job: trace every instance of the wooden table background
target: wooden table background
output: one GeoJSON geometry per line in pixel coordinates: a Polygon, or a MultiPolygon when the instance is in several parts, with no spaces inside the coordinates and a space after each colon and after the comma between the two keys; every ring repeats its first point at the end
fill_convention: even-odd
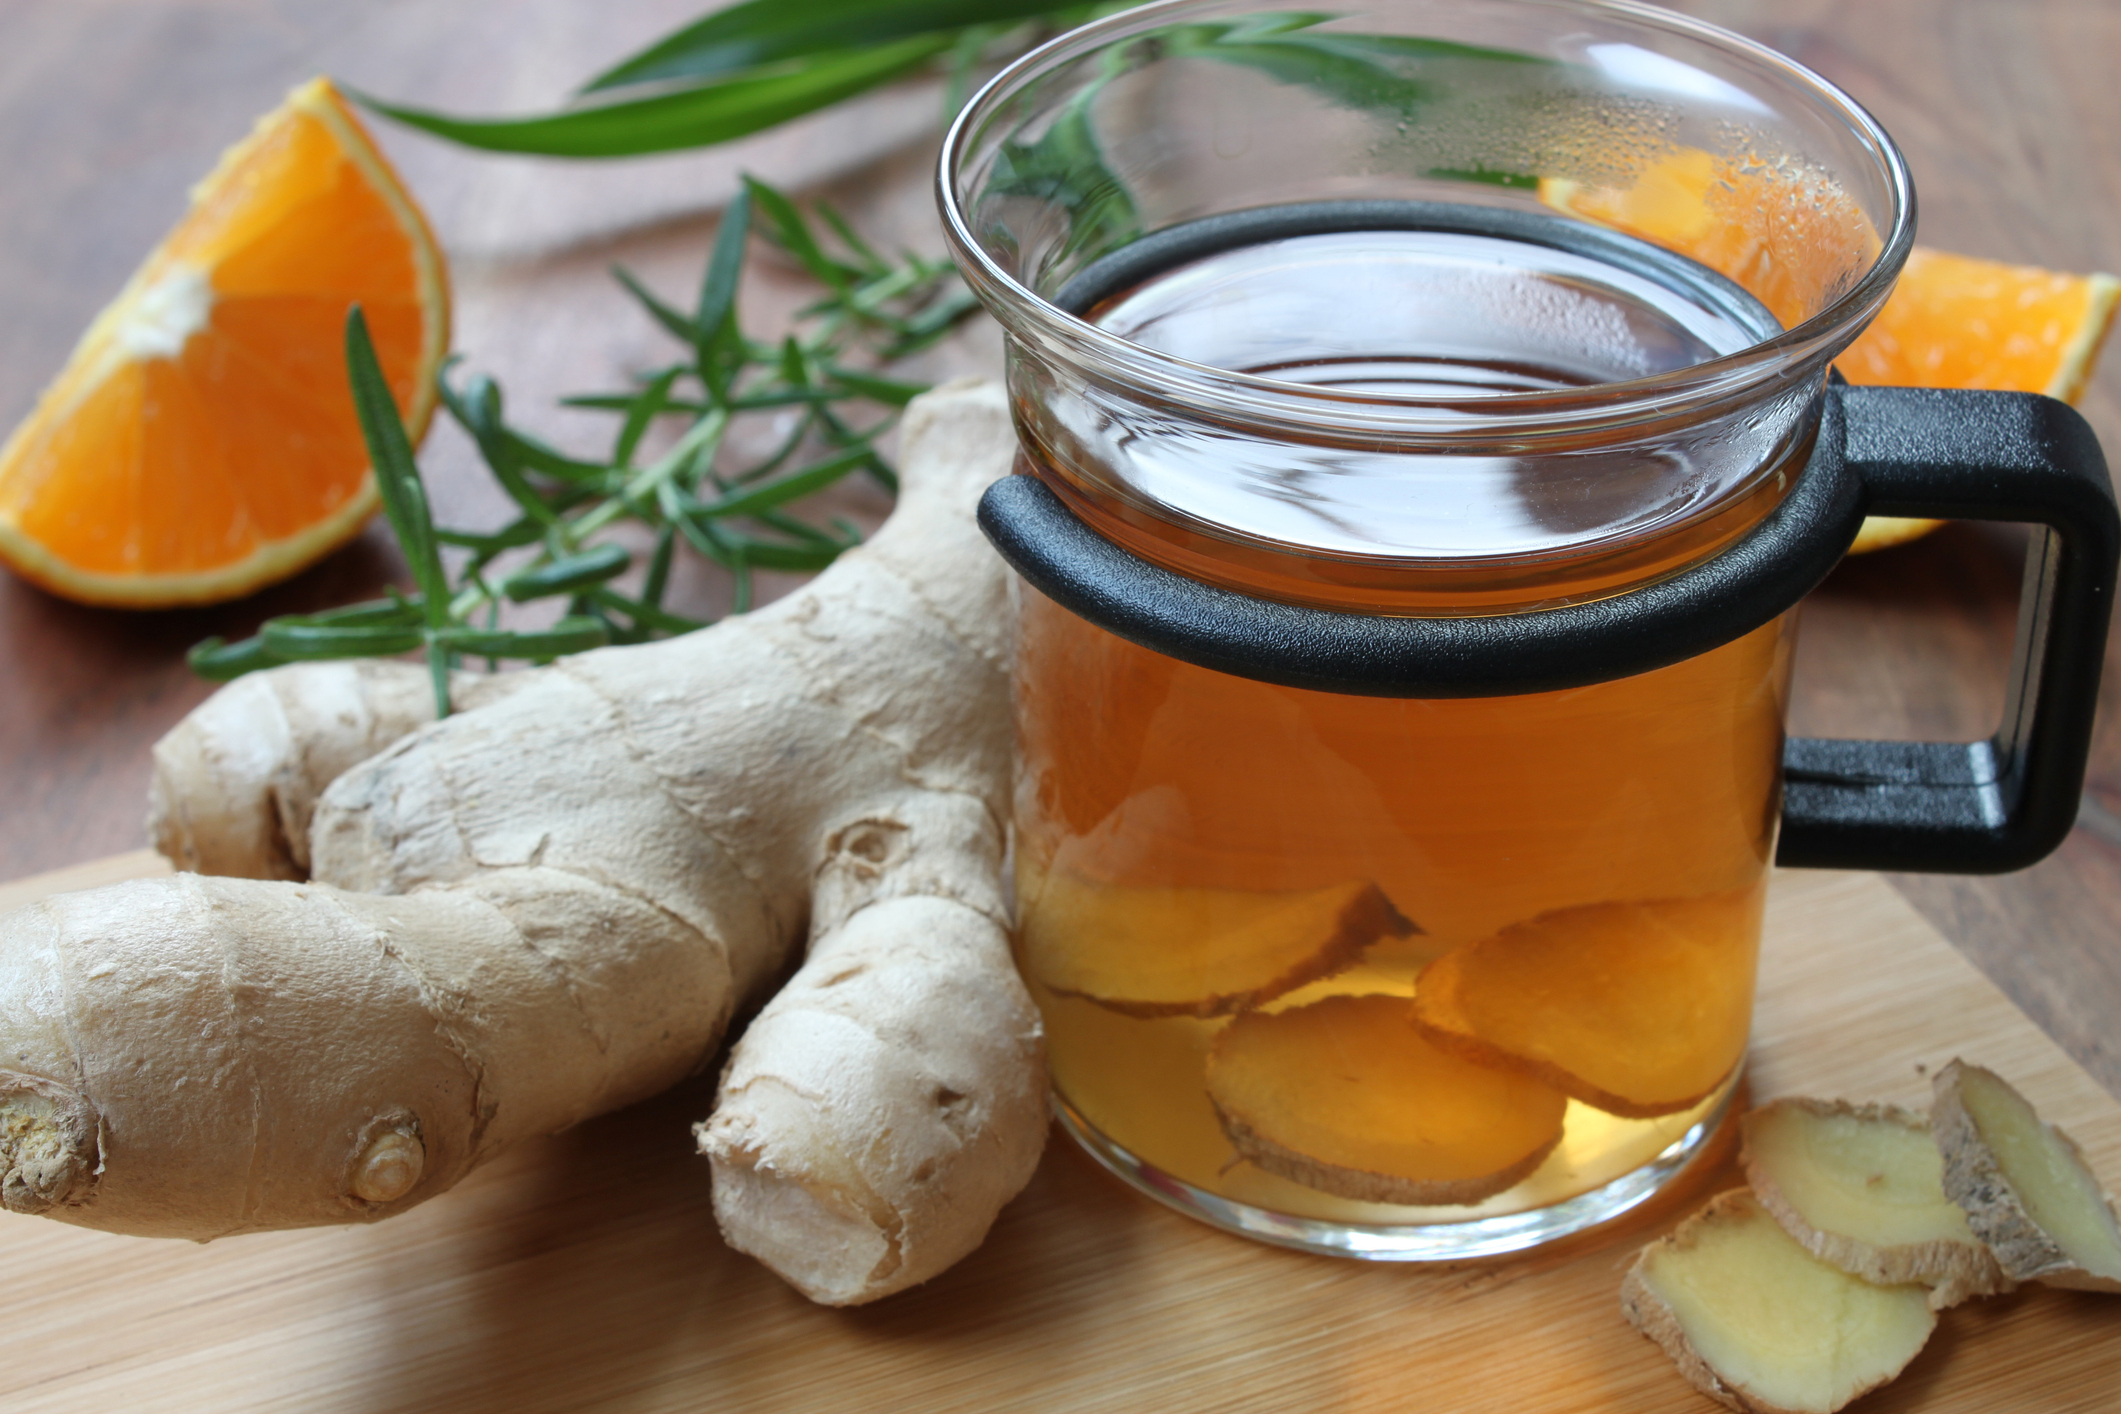
{"type": "MultiPolygon", "coordinates": [[[[24,414],[79,332],[182,207],[184,188],[293,82],[323,70],[376,93],[473,111],[532,107],[689,15],[697,0],[635,0],[623,6],[520,0],[502,7],[462,0],[70,0],[66,3],[0,5],[0,424],[24,414]]],[[[687,287],[738,169],[842,201],[872,231],[935,249],[922,181],[937,110],[933,93],[898,93],[723,152],[589,166],[472,156],[394,132],[382,134],[435,216],[456,265],[458,347],[508,385],[512,406],[560,441],[600,434],[601,423],[547,410],[557,393],[609,386],[657,354],[659,335],[612,290],[605,268],[620,260],[671,292],[687,287]]],[[[1764,40],[1827,75],[1872,109],[1907,150],[1921,197],[1921,240],[1954,251],[2075,270],[2121,268],[2120,2],[2107,0],[1695,0],[1675,7],[1764,40]]],[[[139,847],[148,745],[209,691],[183,669],[183,649],[207,633],[246,634],[262,616],[360,598],[403,570],[381,528],[289,584],[221,610],[136,614],[81,609],[0,576],[0,880],[139,847]]],[[[1805,610],[1792,729],[1806,734],[1970,738],[1994,726],[2014,620],[2021,536],[2007,528],[1955,526],[1917,545],[1842,566],[1805,610]]],[[[2121,726],[2113,709],[2121,679],[2110,643],[2105,701],[2080,825],[2054,858],[2013,877],[1971,879],[1895,876],[1890,882],[2112,1094],[2121,1085],[2121,726]]],[[[443,518],[465,524],[498,511],[465,443],[442,426],[424,456],[443,518]]],[[[2121,452],[2121,356],[2110,356],[2080,405],[2112,452],[2121,452]]],[[[796,295],[771,280],[748,293],[762,321],[796,295]]],[[[991,367],[992,335],[973,334],[950,357],[991,367]]]]}

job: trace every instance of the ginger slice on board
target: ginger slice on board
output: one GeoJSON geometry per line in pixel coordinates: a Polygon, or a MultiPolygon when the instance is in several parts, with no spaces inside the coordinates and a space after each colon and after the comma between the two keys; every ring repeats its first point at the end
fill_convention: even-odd
{"type": "Polygon", "coordinates": [[[1417,1205],[1474,1204],[1516,1184],[1539,1166],[1560,1140],[1566,1097],[1531,1077],[1482,1067],[1426,1043],[1409,1023],[1408,999],[1393,995],[1335,996],[1281,1012],[1242,1014],[1218,1035],[1206,1065],[1207,1089],[1226,1133],[1238,1153],[1268,1172],[1334,1195],[1359,1201],[1417,1205]]]}
{"type": "Polygon", "coordinates": [[[2031,1104],[2002,1078],[1983,1068],[1955,1060],[1935,1076],[1931,1122],[1943,1165],[1942,1188],[1967,1214],[1972,1230],[1993,1250],[2004,1272],[2016,1280],[2089,1290],[2121,1292],[2121,1226],[2113,1203],[2072,1138],[2040,1119],[2031,1104]]]}
{"type": "Polygon", "coordinates": [[[1352,965],[1367,947],[1385,937],[1406,937],[1418,931],[1373,883],[1351,882],[1309,891],[1276,892],[1099,884],[1054,872],[1026,890],[1021,949],[1025,974],[1058,994],[1086,999],[1127,1015],[1148,1018],[1179,1016],[1212,1017],[1243,1011],[1352,965]]]}
{"type": "Polygon", "coordinates": [[[1520,1069],[1599,1109],[1625,1118],[1647,1118],[1688,1109],[1712,1093],[1744,1056],[1751,1015],[1761,891],[1748,889],[1697,898],[1596,904],[1551,911],[1448,953],[1420,973],[1412,1016],[1430,1041],[1486,1065],[1520,1069]]]}
{"type": "Polygon", "coordinates": [[[1931,1287],[1931,1305],[1940,1310],[1972,1296],[2002,1293],[2016,1286],[1969,1225],[1966,1213],[1944,1193],[1942,1160],[1924,1115],[1895,1106],[1793,1098],[1778,1100],[1744,1116],[1742,1160],[1749,1185],[1765,1209],[1812,1254],[1856,1276],[1883,1285],[1918,1283],[1931,1287]]]}
{"type": "Polygon", "coordinates": [[[1669,1235],[1645,1247],[1623,1281],[1620,1304],[1629,1321],[1664,1349],[1692,1385],[1731,1408],[1754,1414],[1829,1414],[1898,1375],[1924,1346],[1938,1319],[1920,1285],[1878,1286],[1811,1255],[1746,1191],[1723,1193],[1669,1235]]]}

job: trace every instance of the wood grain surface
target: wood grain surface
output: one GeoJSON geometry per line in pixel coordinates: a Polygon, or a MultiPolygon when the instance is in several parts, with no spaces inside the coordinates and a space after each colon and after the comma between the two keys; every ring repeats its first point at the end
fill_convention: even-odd
{"type": "MultiPolygon", "coordinates": [[[[1741,1182],[1728,1158],[1697,1176],[1685,1192],[1558,1252],[1444,1270],[1311,1257],[1225,1236],[1137,1196],[1060,1139],[980,1251],[924,1288],[851,1312],[814,1307],[719,1240],[688,1126],[712,1101],[697,1085],[516,1151],[425,1206],[379,1226],[238,1237],[203,1247],[77,1231],[39,1218],[0,1218],[0,1262],[10,1274],[7,1320],[0,1324],[0,1408],[19,1414],[95,1409],[356,1414],[657,1414],[701,1410],[937,1414],[941,1411],[1331,1413],[1420,1409],[1469,1414],[1700,1414],[1712,1409],[1619,1314],[1616,1289],[1630,1253],[1704,1194],[1741,1182]]],[[[1927,1073],[1958,1054],[2000,1070],[2081,1141],[2111,1187],[2121,1182],[2121,1108],[1875,876],[1787,870],[1772,887],[1749,1089],[1756,1100],[1803,1093],[1927,1104],[1927,1073]]],[[[1855,1406],[1866,1414],[2111,1414],[2121,1393],[2121,1298],[2031,1288],[1947,1312],[1936,1336],[1899,1381],[1855,1406]]],[[[46,888],[164,867],[144,853],[0,891],[0,909],[46,888]]]]}

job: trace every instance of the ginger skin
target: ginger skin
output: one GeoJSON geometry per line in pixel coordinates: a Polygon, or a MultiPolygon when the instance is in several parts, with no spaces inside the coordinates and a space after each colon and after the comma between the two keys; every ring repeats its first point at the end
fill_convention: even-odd
{"type": "Polygon", "coordinates": [[[2121,1216],[2074,1140],[2057,1127],[2042,1120],[2029,1102],[1996,1073],[1956,1058],[1934,1076],[1932,1122],[1943,1165],[1943,1188],[1966,1213],[1973,1231],[1986,1243],[2009,1278],[2077,1289],[2121,1293],[2121,1216]]]}
{"type": "MultiPolygon", "coordinates": [[[[406,661],[364,659],[318,663],[248,675],[223,688],[179,723],[154,747],[148,831],[155,848],[182,871],[248,878],[302,880],[311,877],[309,832],[316,801],[335,778],[435,719],[433,688],[426,667],[406,661]]],[[[452,701],[466,711],[507,694],[531,675],[453,674],[452,701]]]]}
{"type": "MultiPolygon", "coordinates": [[[[734,1055],[708,1141],[726,1231],[820,1301],[862,1302],[929,1278],[972,1247],[1034,1168],[1047,1123],[1037,1015],[1010,965],[1002,874],[1009,770],[1006,579],[970,519],[979,490],[1007,470],[1015,445],[999,389],[957,386],[917,402],[904,424],[904,494],[886,529],[794,596],[715,629],[652,645],[587,653],[487,690],[473,709],[421,727],[387,671],[321,688],[282,681],[310,668],[280,669],[241,694],[279,705],[287,744],[243,754],[240,724],[181,727],[158,754],[160,839],[185,863],[231,867],[213,836],[269,843],[308,815],[309,884],[183,875],[59,897],[0,918],[0,1031],[14,1074],[0,1073],[0,1202],[106,1230],[192,1237],[385,1216],[437,1194],[507,1145],[644,1097],[711,1062],[732,1014],[758,1001],[806,937],[810,959],[734,1055]],[[396,730],[410,732],[308,796],[324,772],[396,730]],[[300,725],[287,703],[338,702],[300,725]]],[[[271,876],[301,865],[266,849],[244,867],[271,876]]]]}

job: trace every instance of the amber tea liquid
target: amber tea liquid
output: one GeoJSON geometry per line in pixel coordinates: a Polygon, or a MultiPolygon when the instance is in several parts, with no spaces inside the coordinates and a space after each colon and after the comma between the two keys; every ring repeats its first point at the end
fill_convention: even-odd
{"type": "MultiPolygon", "coordinates": [[[[1761,906],[1777,826],[1789,632],[1783,620],[1670,668],[1563,691],[1481,699],[1403,700],[1296,690],[1217,673],[1140,649],[1025,590],[1018,674],[1020,962],[1045,1015],[1054,1080],[1069,1120],[1093,1147],[1152,1184],[1270,1216],[1379,1229],[1508,1217],[1624,1183],[1718,1111],[1734,1084],[1749,1024],[1761,906]]],[[[1353,448],[1292,448],[1277,461],[1241,460],[1201,434],[1097,461],[1073,441],[1029,442],[1033,468],[1099,530],[1146,557],[1250,592],[1373,612],[1480,613],[1592,597],[1691,563],[1758,518],[1757,502],[1698,508],[1684,534],[1632,523],[1628,472],[1542,477],[1505,457],[1458,457],[1415,468],[1353,448]]],[[[1123,337],[1201,364],[1363,394],[1405,392],[1457,400],[1622,381],[1715,357],[1752,341],[1736,321],[1641,282],[1604,280],[1573,257],[1492,237],[1407,231],[1343,231],[1261,244],[1195,261],[1103,301],[1090,317],[1123,337]]]]}

